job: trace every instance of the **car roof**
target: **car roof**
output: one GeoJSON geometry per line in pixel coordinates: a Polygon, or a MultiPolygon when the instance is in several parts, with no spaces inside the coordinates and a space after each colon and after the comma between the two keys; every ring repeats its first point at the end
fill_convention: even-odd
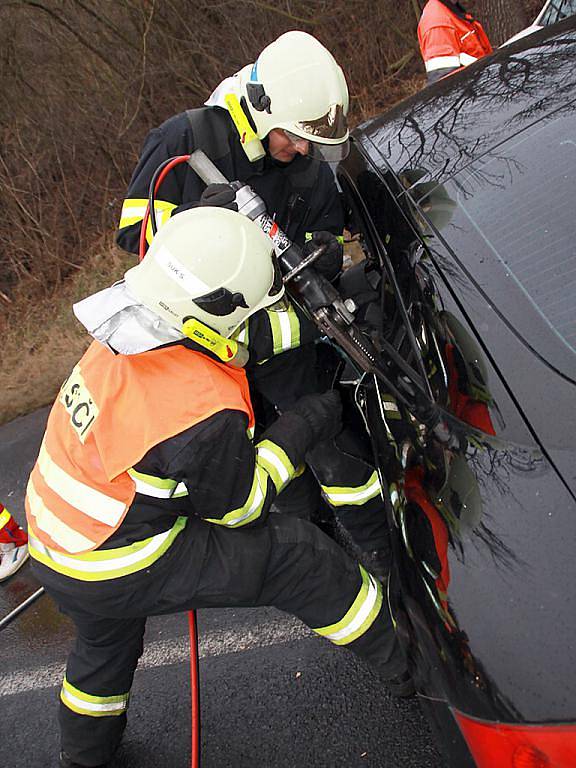
{"type": "Polygon", "coordinates": [[[352,134],[382,169],[388,166],[397,174],[418,169],[418,182],[429,181],[443,183],[501,143],[576,99],[576,16],[509,45],[456,73],[428,87],[383,115],[360,125],[352,134]]]}

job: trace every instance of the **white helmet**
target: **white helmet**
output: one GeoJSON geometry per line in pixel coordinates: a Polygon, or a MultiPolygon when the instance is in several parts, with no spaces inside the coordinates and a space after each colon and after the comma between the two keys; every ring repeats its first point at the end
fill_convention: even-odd
{"type": "Polygon", "coordinates": [[[310,142],[310,154],[329,161],[336,161],[345,157],[348,151],[348,130],[346,118],[349,104],[348,90],[344,74],[330,52],[314,37],[302,31],[291,31],[282,35],[264,49],[254,64],[243,68],[240,72],[241,93],[245,100],[259,139],[265,138],[272,129],[280,129],[310,142]]]}
{"type": "Polygon", "coordinates": [[[239,213],[219,207],[199,207],[180,213],[167,221],[155,236],[143,260],[125,274],[126,285],[135,298],[171,326],[181,331],[186,320],[194,318],[228,339],[243,321],[260,309],[279,301],[284,292],[281,275],[273,253],[273,243],[255,223],[239,213]]]}

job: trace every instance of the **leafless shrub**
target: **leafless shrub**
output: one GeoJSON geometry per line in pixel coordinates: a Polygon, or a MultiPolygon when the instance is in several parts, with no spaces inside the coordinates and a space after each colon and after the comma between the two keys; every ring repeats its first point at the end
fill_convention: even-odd
{"type": "MultiPolygon", "coordinates": [[[[418,15],[418,0],[356,0],[352,3],[341,0],[194,0],[39,0],[0,0],[0,76],[4,91],[0,106],[0,208],[0,304],[5,305],[21,280],[31,281],[41,294],[49,294],[64,278],[83,267],[85,251],[96,238],[114,229],[125,190],[146,132],[175,112],[201,104],[221,78],[253,60],[261,49],[285,30],[298,28],[311,32],[327,45],[345,70],[351,89],[351,123],[361,121],[421,87],[424,81],[415,32],[418,15]]],[[[476,0],[484,6],[501,0],[476,0]]]]}

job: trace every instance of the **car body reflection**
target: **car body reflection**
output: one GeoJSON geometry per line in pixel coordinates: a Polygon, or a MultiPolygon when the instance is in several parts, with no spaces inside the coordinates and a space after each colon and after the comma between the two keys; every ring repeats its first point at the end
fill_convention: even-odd
{"type": "MultiPolygon", "coordinates": [[[[576,453],[574,406],[576,375],[576,229],[573,198],[576,157],[573,129],[576,104],[576,32],[573,18],[557,26],[551,34],[513,45],[420,93],[388,114],[356,129],[350,155],[336,171],[350,211],[350,230],[356,234],[367,258],[343,275],[341,289],[357,303],[357,320],[378,346],[378,338],[392,344],[418,376],[424,376],[431,403],[445,416],[446,440],[426,426],[371,377],[346,375],[349,389],[368,430],[388,497],[395,559],[388,595],[414,673],[418,690],[451,766],[519,765],[546,765],[565,767],[576,765],[576,612],[574,543],[576,539],[576,453]],[[496,722],[511,725],[493,737],[496,722]],[[478,739],[479,722],[487,735],[478,739]]],[[[409,387],[405,371],[394,374],[409,387]]]]}

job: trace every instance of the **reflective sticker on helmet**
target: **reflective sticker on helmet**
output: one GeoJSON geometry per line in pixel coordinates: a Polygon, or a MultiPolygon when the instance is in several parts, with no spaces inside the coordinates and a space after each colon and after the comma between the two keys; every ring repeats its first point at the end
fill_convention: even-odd
{"type": "Polygon", "coordinates": [[[192,298],[210,291],[210,287],[188,270],[165,246],[160,246],[156,252],[155,257],[156,262],[173,281],[180,285],[182,289],[188,293],[192,298]]]}

